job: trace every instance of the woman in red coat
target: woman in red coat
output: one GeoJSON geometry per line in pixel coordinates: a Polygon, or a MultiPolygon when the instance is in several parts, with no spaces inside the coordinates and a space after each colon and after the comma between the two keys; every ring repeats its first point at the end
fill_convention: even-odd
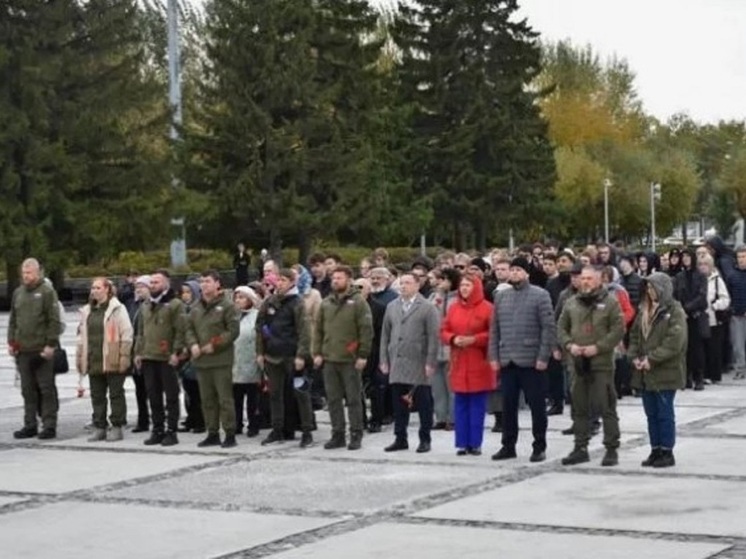
{"type": "Polygon", "coordinates": [[[468,454],[477,455],[481,454],[486,409],[489,392],[496,389],[497,379],[487,360],[487,349],[492,311],[492,305],[485,300],[481,280],[473,275],[462,278],[458,288],[459,298],[450,308],[441,326],[441,341],[451,346],[450,383],[454,396],[455,434],[457,454],[461,456],[468,454]]]}

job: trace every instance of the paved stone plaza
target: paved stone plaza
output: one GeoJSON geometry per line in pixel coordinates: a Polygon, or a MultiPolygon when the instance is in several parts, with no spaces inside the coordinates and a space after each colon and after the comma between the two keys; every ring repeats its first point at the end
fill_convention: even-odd
{"type": "MultiPolygon", "coordinates": [[[[701,393],[685,392],[678,396],[679,439],[676,454],[679,466],[658,472],[638,466],[648,453],[644,417],[639,400],[626,398],[619,404],[623,437],[620,467],[609,469],[598,466],[603,451],[598,437],[594,440],[592,465],[567,469],[559,464],[573,443],[559,432],[569,424],[568,415],[550,418],[548,461],[540,465],[530,465],[530,417],[523,411],[519,459],[506,464],[494,464],[488,456],[499,447],[499,435],[487,434],[483,457],[456,457],[451,433],[434,432],[433,451],[425,456],[409,452],[386,454],[381,450],[392,440],[391,431],[365,437],[362,452],[324,451],[319,444],[305,452],[292,443],[261,448],[258,439],[240,438],[237,450],[203,450],[195,447],[201,435],[180,435],[181,445],[165,449],[143,447],[142,436],[128,433],[122,443],[87,443],[84,427],[91,419],[90,399],[76,397],[77,373],[58,376],[61,410],[56,442],[14,442],[11,432],[21,426],[22,402],[12,363],[3,347],[0,359],[0,557],[74,559],[177,558],[279,558],[440,559],[498,557],[529,559],[627,558],[652,559],[746,558],[746,384],[725,383],[701,393]]],[[[319,431],[314,434],[318,442],[329,436],[328,415],[318,411],[319,431]]],[[[69,314],[65,345],[73,358],[74,315],[69,314]]],[[[0,318],[0,341],[5,345],[7,317],[0,318]]],[[[131,419],[134,406],[133,384],[127,383],[131,419]]]]}

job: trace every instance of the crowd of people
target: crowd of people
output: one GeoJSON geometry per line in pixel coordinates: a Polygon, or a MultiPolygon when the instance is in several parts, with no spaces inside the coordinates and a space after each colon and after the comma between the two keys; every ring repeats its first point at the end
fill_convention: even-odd
{"type": "MultiPolygon", "coordinates": [[[[138,413],[131,432],[148,432],[144,445],[176,446],[179,431],[205,434],[198,446],[236,447],[238,433],[254,438],[266,431],[260,445],[280,444],[300,435],[300,447],[313,446],[317,413],[328,412],[332,433],[323,448],[360,450],[365,432],[376,435],[392,424],[393,441],[383,450],[393,452],[409,450],[408,427],[412,412],[419,416],[417,453],[430,452],[433,430],[454,431],[454,446],[459,456],[481,456],[487,416],[495,418],[491,431],[501,433],[501,445],[492,460],[516,459],[519,407],[530,408],[533,442],[530,462],[546,460],[548,417],[571,409],[572,427],[562,432],[575,438],[574,450],[561,461],[568,466],[589,461],[588,443],[603,425],[604,467],[617,465],[620,436],[617,399],[640,396],[647,419],[651,453],[642,466],[663,467],[675,465],[675,393],[681,389],[703,390],[732,370],[736,379],[746,376],[746,246],[732,251],[716,236],[697,249],[673,250],[663,255],[629,252],[621,243],[590,245],[580,252],[538,243],[481,255],[444,251],[433,261],[423,256],[404,266],[392,266],[385,249],[378,249],[357,265],[357,273],[333,254],[313,254],[305,265],[282,268],[263,254],[260,280],[249,283],[250,256],[241,245],[236,257],[236,285],[229,289],[212,269],[175,287],[167,270],[129,275],[119,289],[108,278],[95,278],[77,326],[76,368],[88,377],[93,411],[90,442],[123,440],[127,420],[125,379],[134,379],[138,413]]],[[[14,438],[56,438],[58,404],[52,362],[63,326],[58,301],[37,260],[29,259],[21,266],[22,284],[13,294],[8,336],[9,353],[15,357],[24,399],[24,424],[14,438]]]]}

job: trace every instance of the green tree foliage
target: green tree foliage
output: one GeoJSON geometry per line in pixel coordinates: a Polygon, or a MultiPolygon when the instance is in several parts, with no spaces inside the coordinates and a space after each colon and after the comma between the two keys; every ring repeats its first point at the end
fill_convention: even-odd
{"type": "Polygon", "coordinates": [[[414,4],[401,4],[394,28],[394,39],[401,52],[401,62],[398,73],[402,100],[413,107],[412,126],[414,137],[408,149],[416,191],[433,197],[434,229],[453,228],[457,246],[464,247],[466,231],[477,233],[477,244],[484,248],[487,239],[497,228],[526,227],[542,218],[531,211],[533,203],[549,195],[555,169],[544,122],[535,103],[537,95],[527,87],[540,71],[540,54],[536,34],[527,23],[516,19],[517,2],[510,0],[476,0],[457,2],[423,0],[414,4]]]}
{"type": "Polygon", "coordinates": [[[162,240],[159,217],[166,198],[163,194],[168,149],[163,136],[167,114],[162,101],[164,89],[145,74],[143,40],[138,30],[141,13],[133,0],[105,0],[44,2],[9,0],[0,4],[0,194],[4,200],[0,212],[0,252],[13,279],[19,260],[31,254],[41,257],[51,269],[61,269],[72,260],[82,261],[110,256],[127,247],[147,248],[162,240]]]}

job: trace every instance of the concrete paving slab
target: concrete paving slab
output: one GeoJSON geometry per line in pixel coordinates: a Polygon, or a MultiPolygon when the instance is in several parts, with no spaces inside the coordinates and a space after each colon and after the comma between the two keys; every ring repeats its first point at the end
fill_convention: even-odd
{"type": "Polygon", "coordinates": [[[707,427],[706,429],[707,433],[746,436],[746,415],[735,418],[713,425],[707,427]]]}
{"type": "Polygon", "coordinates": [[[24,501],[25,499],[13,497],[4,497],[0,496],[0,507],[10,504],[18,503],[24,501]]]}
{"type": "Polygon", "coordinates": [[[0,490],[48,493],[59,493],[90,488],[140,477],[161,474],[177,469],[212,462],[214,458],[195,456],[187,456],[111,453],[34,449],[12,449],[0,453],[0,490]]]}
{"type": "Polygon", "coordinates": [[[746,525],[742,520],[746,512],[746,484],[701,479],[696,481],[654,476],[593,475],[573,473],[551,473],[426,510],[418,515],[425,517],[464,520],[490,521],[544,525],[690,534],[703,534],[746,537],[746,525]]]}
{"type": "Polygon", "coordinates": [[[298,459],[288,459],[259,460],[199,471],[176,478],[113,491],[111,496],[172,501],[182,501],[208,503],[228,503],[245,506],[341,513],[368,512],[430,494],[489,479],[499,474],[492,468],[468,468],[460,469],[435,465],[379,464],[360,462],[333,463],[298,459]]]}
{"type": "Polygon", "coordinates": [[[570,534],[531,533],[485,528],[392,524],[386,523],[332,538],[296,549],[270,556],[274,559],[348,559],[353,548],[355,559],[369,559],[411,557],[425,557],[432,559],[503,557],[526,559],[576,559],[580,557],[593,557],[599,559],[659,559],[663,557],[675,557],[679,559],[704,559],[729,547],[716,544],[690,543],[656,540],[648,540],[626,537],[613,537],[570,534]],[[444,542],[454,542],[454,546],[444,545],[444,542]]]}
{"type": "Polygon", "coordinates": [[[54,559],[129,559],[133,557],[146,557],[150,559],[168,559],[184,557],[214,557],[251,547],[294,534],[327,525],[329,520],[248,513],[169,509],[135,505],[95,504],[68,502],[20,512],[4,517],[0,525],[0,548],[4,557],[16,559],[34,559],[51,555],[50,547],[41,547],[38,530],[28,530],[28,526],[44,526],[44,539],[52,544],[54,559]]]}

